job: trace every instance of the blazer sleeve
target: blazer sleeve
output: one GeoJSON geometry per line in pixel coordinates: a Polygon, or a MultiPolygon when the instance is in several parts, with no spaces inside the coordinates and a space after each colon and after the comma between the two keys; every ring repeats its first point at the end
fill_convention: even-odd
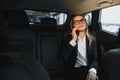
{"type": "Polygon", "coordinates": [[[72,38],[69,36],[67,36],[67,37],[63,39],[62,44],[62,55],[63,61],[67,62],[67,61],[69,57],[69,56],[73,54],[73,50],[74,51],[76,46],[73,47],[73,46],[69,44],[69,43],[72,38]]]}

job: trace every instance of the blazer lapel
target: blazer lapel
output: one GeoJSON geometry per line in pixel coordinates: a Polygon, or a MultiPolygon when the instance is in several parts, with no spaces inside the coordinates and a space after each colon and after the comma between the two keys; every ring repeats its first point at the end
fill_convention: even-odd
{"type": "Polygon", "coordinates": [[[89,55],[88,57],[90,49],[89,45],[89,41],[87,37],[86,38],[86,48],[87,58],[89,61],[89,55]]]}

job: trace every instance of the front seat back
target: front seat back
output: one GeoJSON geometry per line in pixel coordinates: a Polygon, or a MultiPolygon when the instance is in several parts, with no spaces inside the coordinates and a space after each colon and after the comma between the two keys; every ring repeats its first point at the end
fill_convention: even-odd
{"type": "Polygon", "coordinates": [[[105,80],[120,80],[120,48],[116,49],[112,49],[105,53],[105,55],[103,59],[103,71],[105,72],[103,72],[105,80]]]}
{"type": "Polygon", "coordinates": [[[8,47],[8,52],[19,52],[27,54],[34,55],[36,54],[36,31],[34,31],[34,30],[30,28],[29,23],[28,17],[25,11],[20,9],[15,9],[17,10],[13,10],[9,11],[8,16],[8,23],[9,39],[10,40],[9,43],[10,43],[8,47]]]}
{"type": "Polygon", "coordinates": [[[4,53],[6,52],[0,54],[0,80],[50,80],[50,79],[47,72],[45,70],[43,66],[35,60],[32,56],[28,55],[21,54],[20,52],[20,54],[16,53],[18,54],[12,53],[4,53]]]}

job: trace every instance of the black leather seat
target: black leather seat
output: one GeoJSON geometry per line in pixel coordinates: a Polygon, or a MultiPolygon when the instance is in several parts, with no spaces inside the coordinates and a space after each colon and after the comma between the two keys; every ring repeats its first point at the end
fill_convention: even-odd
{"type": "Polygon", "coordinates": [[[43,66],[35,60],[32,56],[28,55],[26,55],[19,53],[20,54],[16,53],[18,54],[14,53],[1,53],[0,56],[0,80],[50,80],[50,79],[47,72],[45,70],[43,66]]]}
{"type": "Polygon", "coordinates": [[[5,26],[6,24],[6,19],[4,11],[1,10],[0,13],[0,52],[4,51],[6,48],[9,42],[8,33],[8,32],[5,26]]]}
{"type": "Polygon", "coordinates": [[[39,57],[41,62],[45,68],[48,72],[51,77],[54,78],[58,77],[58,76],[60,73],[60,57],[59,53],[60,41],[60,36],[59,32],[57,28],[57,23],[55,19],[53,18],[44,18],[41,20],[41,24],[40,29],[38,33],[38,39],[39,37],[38,41],[40,42],[38,42],[39,48],[38,46],[39,50],[38,48],[39,52],[38,50],[39,53],[38,53],[40,57],[39,57]]]}
{"type": "Polygon", "coordinates": [[[105,75],[103,75],[105,79],[106,80],[120,80],[120,48],[116,49],[112,49],[106,52],[104,57],[103,60],[103,74],[105,75]]]}
{"type": "MultiPolygon", "coordinates": [[[[10,31],[10,44],[7,50],[6,48],[4,51],[0,52],[0,80],[51,80],[48,74],[42,65],[37,61],[36,60],[29,52],[33,48],[29,48],[30,47],[32,47],[26,44],[33,41],[29,41],[32,37],[32,32],[30,36],[29,31],[27,33],[25,29],[18,28],[20,29],[12,28],[17,26],[17,24],[13,24],[9,31],[10,31]],[[23,51],[25,50],[29,50],[29,51],[23,51]],[[23,32],[24,34],[24,35],[22,34],[23,32]],[[29,37],[27,36],[28,34],[29,36],[29,37]],[[26,48],[27,46],[28,48],[26,48]]],[[[20,20],[19,22],[19,17],[24,19],[21,14],[23,14],[24,17],[24,12],[15,11],[14,13],[14,11],[9,14],[12,16],[9,16],[9,20],[12,21],[11,19],[14,17],[18,18],[16,19],[15,19],[18,23],[18,24],[22,22],[20,20]],[[19,15],[18,14],[21,15],[22,16],[17,16],[19,15]],[[17,14],[15,13],[19,13],[17,14]]],[[[5,37],[4,35],[4,37],[0,37],[1,38],[0,40],[5,37]]],[[[0,24],[2,27],[3,25],[0,24]]],[[[22,26],[21,23],[20,25],[22,26]]],[[[1,20],[1,16],[0,18],[1,20]]],[[[9,25],[8,27],[10,27],[9,25]]],[[[24,20],[23,21],[24,23],[24,20]]]]}
{"type": "Polygon", "coordinates": [[[31,29],[30,28],[29,24],[28,17],[24,10],[18,10],[20,9],[16,10],[18,9],[14,10],[11,10],[8,14],[8,26],[10,45],[8,47],[8,52],[19,52],[27,54],[34,55],[36,54],[36,31],[35,31],[31,29]]]}

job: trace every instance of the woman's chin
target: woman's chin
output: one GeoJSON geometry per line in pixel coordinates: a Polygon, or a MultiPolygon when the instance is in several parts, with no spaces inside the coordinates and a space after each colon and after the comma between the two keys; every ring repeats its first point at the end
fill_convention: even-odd
{"type": "Polygon", "coordinates": [[[85,29],[80,29],[77,31],[81,31],[79,32],[84,31],[85,31],[85,29]]]}
{"type": "Polygon", "coordinates": [[[77,30],[80,32],[85,32],[85,28],[84,30],[77,30]]]}
{"type": "Polygon", "coordinates": [[[81,28],[79,29],[77,30],[79,31],[85,31],[85,28],[81,28]]]}

